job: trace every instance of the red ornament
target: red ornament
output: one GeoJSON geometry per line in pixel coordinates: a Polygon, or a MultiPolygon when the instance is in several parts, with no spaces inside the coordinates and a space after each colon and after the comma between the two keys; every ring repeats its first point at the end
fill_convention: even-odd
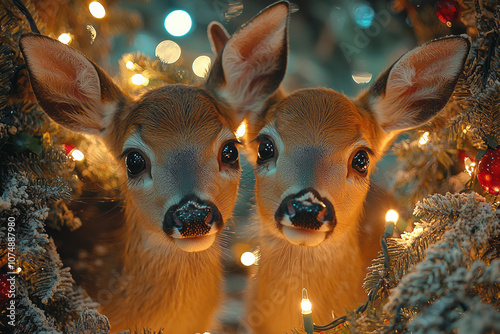
{"type": "Polygon", "coordinates": [[[451,27],[451,23],[456,23],[460,19],[462,10],[460,5],[457,1],[453,0],[441,0],[436,3],[436,12],[439,20],[451,27]]]}
{"type": "Polygon", "coordinates": [[[500,194],[500,146],[496,149],[488,149],[481,160],[478,167],[478,179],[480,184],[483,189],[491,194],[496,195],[500,194]]]}
{"type": "Polygon", "coordinates": [[[65,150],[65,154],[68,155],[75,149],[75,146],[74,146],[70,144],[64,144],[63,146],[65,150]]]}
{"type": "Polygon", "coordinates": [[[8,302],[9,298],[10,284],[8,280],[8,276],[4,275],[5,274],[0,274],[0,305],[3,305],[8,302]]]}

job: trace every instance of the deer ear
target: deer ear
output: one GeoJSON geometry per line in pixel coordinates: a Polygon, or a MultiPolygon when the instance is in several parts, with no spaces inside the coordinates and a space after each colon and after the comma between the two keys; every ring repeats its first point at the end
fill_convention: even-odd
{"type": "Polygon", "coordinates": [[[254,18],[239,29],[227,42],[215,62],[206,84],[207,88],[220,98],[228,103],[235,112],[236,120],[240,123],[248,112],[258,112],[262,110],[266,101],[279,87],[286,71],[288,48],[288,38],[287,31],[289,15],[289,2],[283,1],[269,6],[254,18]]]}
{"type": "Polygon", "coordinates": [[[418,47],[404,55],[397,61],[383,74],[379,77],[364,97],[367,98],[366,102],[375,115],[384,130],[388,132],[398,130],[402,130],[416,127],[424,123],[436,115],[445,105],[453,92],[464,65],[470,46],[469,40],[461,36],[452,36],[429,42],[418,47]]]}
{"type": "Polygon", "coordinates": [[[216,55],[220,55],[224,47],[228,40],[229,40],[230,36],[227,31],[221,23],[214,21],[209,24],[207,31],[213,53],[216,55]]]}
{"type": "Polygon", "coordinates": [[[26,61],[32,87],[40,105],[50,118],[61,125],[71,130],[87,133],[98,134],[105,132],[109,126],[117,107],[118,102],[124,102],[124,96],[120,90],[104,72],[78,51],[60,42],[41,35],[28,34],[21,36],[20,47],[26,61]]]}

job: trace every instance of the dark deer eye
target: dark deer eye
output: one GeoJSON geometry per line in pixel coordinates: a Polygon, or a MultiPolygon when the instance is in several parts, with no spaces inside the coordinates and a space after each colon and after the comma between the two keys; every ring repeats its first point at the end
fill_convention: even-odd
{"type": "Polygon", "coordinates": [[[354,156],[352,162],[352,168],[361,174],[365,174],[367,172],[369,164],[369,158],[368,153],[364,150],[359,150],[354,156]]]}
{"type": "Polygon", "coordinates": [[[233,166],[234,166],[238,163],[238,159],[239,155],[238,150],[233,142],[227,142],[223,147],[221,153],[221,161],[226,164],[233,166]]]}
{"type": "Polygon", "coordinates": [[[259,163],[263,163],[267,160],[268,160],[274,157],[274,145],[272,141],[268,138],[264,137],[261,141],[258,150],[258,157],[257,162],[259,163]]]}
{"type": "Polygon", "coordinates": [[[134,177],[138,175],[146,169],[146,161],[142,154],[136,151],[133,151],[128,154],[126,158],[126,164],[128,173],[130,177],[134,177]]]}

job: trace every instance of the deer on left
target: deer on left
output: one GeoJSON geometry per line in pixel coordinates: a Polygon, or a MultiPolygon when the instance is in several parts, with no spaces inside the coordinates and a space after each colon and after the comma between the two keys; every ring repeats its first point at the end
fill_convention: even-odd
{"type": "MultiPolygon", "coordinates": [[[[200,86],[173,84],[150,90],[135,100],[123,92],[102,69],[77,50],[48,37],[35,34],[25,34],[20,41],[20,46],[27,65],[32,88],[41,107],[52,120],[69,130],[99,136],[112,155],[116,156],[127,177],[123,190],[124,203],[123,216],[116,238],[112,243],[114,256],[107,257],[100,273],[103,277],[113,276],[106,271],[118,268],[120,277],[124,278],[101,305],[99,311],[109,318],[112,332],[145,328],[157,331],[163,329],[166,333],[189,334],[208,331],[216,325],[215,314],[223,297],[220,237],[235,205],[241,171],[238,156],[238,141],[235,132],[243,117],[247,105],[265,105],[267,100],[279,86],[285,69],[259,68],[259,85],[254,85],[250,93],[240,94],[249,84],[245,81],[226,83],[226,75],[251,58],[252,50],[268,43],[268,35],[250,35],[244,25],[231,38],[220,24],[212,23],[207,30],[213,47],[218,55],[205,83],[200,86]]],[[[91,283],[85,287],[94,299],[99,292],[91,283]]]]}

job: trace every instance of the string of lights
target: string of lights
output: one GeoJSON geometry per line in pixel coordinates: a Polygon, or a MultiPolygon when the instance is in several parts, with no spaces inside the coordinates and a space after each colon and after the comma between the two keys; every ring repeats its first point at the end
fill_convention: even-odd
{"type": "MultiPolygon", "coordinates": [[[[387,238],[392,237],[395,226],[399,218],[399,214],[394,210],[389,210],[386,215],[386,228],[381,239],[381,245],[384,256],[384,263],[385,273],[378,282],[373,290],[369,293],[367,301],[362,305],[357,308],[355,312],[359,314],[365,312],[369,305],[374,302],[383,283],[389,272],[390,258],[387,246],[387,238]]],[[[312,310],[312,304],[308,297],[307,291],[304,287],[302,291],[302,297],[301,306],[303,318],[303,326],[307,334],[311,334],[314,332],[318,332],[326,330],[330,330],[346,322],[348,317],[342,316],[335,319],[331,322],[325,325],[317,325],[313,323],[312,310]]]]}

